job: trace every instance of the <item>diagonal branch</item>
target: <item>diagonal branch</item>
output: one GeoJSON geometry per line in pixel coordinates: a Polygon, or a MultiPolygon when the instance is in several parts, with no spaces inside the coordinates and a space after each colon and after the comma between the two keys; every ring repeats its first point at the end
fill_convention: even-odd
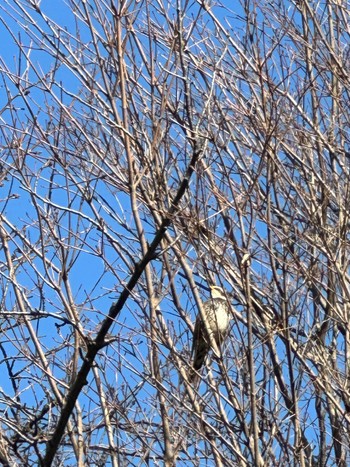
{"type": "Polygon", "coordinates": [[[135,267],[135,269],[127,284],[124,288],[118,300],[110,308],[108,315],[102,323],[99,331],[95,339],[90,342],[82,365],[66,397],[56,428],[46,446],[46,453],[41,463],[42,467],[48,467],[52,465],[53,460],[65,431],[69,418],[74,410],[75,404],[85,384],[87,384],[87,378],[95,360],[96,356],[100,349],[106,345],[105,338],[110,328],[121,311],[135,286],[143,273],[148,263],[156,258],[156,250],[161,241],[164,237],[174,215],[177,211],[181,199],[188,187],[190,179],[195,169],[197,163],[203,151],[203,143],[198,139],[192,138],[193,155],[171,205],[146,253],[139,263],[135,267]]]}

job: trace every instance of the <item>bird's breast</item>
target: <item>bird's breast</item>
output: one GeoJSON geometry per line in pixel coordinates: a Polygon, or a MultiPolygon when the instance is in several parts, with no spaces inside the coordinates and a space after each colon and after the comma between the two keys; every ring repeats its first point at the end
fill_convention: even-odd
{"type": "Polygon", "coordinates": [[[218,331],[222,333],[226,331],[229,325],[230,319],[228,311],[226,306],[222,305],[216,308],[216,323],[218,331]]]}

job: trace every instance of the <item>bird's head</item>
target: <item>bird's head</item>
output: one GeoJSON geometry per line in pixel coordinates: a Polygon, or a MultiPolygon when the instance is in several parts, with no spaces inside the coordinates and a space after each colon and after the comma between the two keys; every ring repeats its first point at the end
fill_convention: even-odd
{"type": "Polygon", "coordinates": [[[210,286],[211,297],[214,299],[217,298],[226,299],[225,293],[224,292],[222,288],[218,286],[210,286]]]}

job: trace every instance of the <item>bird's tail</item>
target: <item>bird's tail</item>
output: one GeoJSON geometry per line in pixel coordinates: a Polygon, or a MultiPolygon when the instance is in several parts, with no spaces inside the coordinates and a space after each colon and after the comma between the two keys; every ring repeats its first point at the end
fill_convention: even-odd
{"type": "Polygon", "coordinates": [[[193,388],[197,388],[200,382],[200,376],[198,372],[193,368],[195,367],[191,367],[188,374],[188,382],[192,384],[193,388]]]}
{"type": "Polygon", "coordinates": [[[192,365],[190,368],[188,378],[189,382],[193,383],[194,385],[200,382],[200,377],[199,372],[204,364],[208,349],[203,346],[201,348],[197,348],[193,360],[192,365]]]}

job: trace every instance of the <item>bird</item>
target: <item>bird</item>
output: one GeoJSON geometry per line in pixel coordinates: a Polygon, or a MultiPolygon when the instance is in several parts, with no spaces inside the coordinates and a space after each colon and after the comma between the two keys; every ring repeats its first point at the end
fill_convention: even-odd
{"type": "MultiPolygon", "coordinates": [[[[203,304],[203,309],[209,329],[209,330],[219,350],[227,335],[231,318],[229,304],[224,291],[221,287],[215,286],[210,286],[211,298],[203,304]]],[[[192,366],[189,373],[189,381],[193,382],[197,380],[198,372],[202,367],[211,347],[208,331],[200,313],[197,314],[195,325],[192,346],[192,366]]]]}

